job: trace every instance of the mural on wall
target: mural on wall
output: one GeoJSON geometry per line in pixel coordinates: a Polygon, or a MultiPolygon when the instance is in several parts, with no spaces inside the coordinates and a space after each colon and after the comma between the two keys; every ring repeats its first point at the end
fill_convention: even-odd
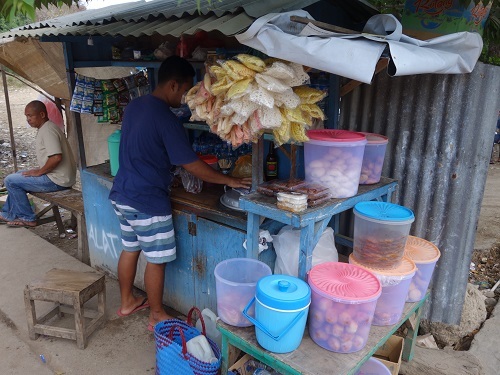
{"type": "Polygon", "coordinates": [[[100,230],[91,224],[88,231],[88,238],[89,244],[106,256],[109,255],[114,259],[118,259],[122,250],[120,246],[121,242],[119,236],[113,233],[109,232],[110,233],[105,232],[104,227],[100,230]],[[115,247],[115,243],[120,245],[116,246],[115,247]]]}

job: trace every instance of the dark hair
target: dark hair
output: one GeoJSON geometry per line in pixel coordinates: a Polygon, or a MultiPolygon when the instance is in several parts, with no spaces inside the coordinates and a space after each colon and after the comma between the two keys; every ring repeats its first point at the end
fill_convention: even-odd
{"type": "Polygon", "coordinates": [[[182,84],[191,81],[195,75],[195,70],[187,60],[178,56],[171,56],[162,62],[158,72],[158,84],[162,84],[170,80],[174,80],[180,84],[182,84]]]}
{"type": "Polygon", "coordinates": [[[29,102],[26,106],[26,107],[30,107],[34,109],[37,113],[43,112],[47,117],[48,115],[48,113],[46,107],[44,103],[38,100],[36,100],[29,102]]]}

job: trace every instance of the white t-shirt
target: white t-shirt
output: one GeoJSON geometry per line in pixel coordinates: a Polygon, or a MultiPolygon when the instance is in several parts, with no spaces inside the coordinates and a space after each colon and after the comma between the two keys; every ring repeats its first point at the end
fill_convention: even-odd
{"type": "Polygon", "coordinates": [[[60,186],[67,187],[71,187],[76,182],[76,164],[68,142],[64,134],[59,127],[50,121],[46,121],[39,129],[36,138],[36,148],[37,160],[40,167],[44,166],[50,156],[58,154],[62,154],[62,160],[55,169],[47,174],[51,181],[60,186]]]}

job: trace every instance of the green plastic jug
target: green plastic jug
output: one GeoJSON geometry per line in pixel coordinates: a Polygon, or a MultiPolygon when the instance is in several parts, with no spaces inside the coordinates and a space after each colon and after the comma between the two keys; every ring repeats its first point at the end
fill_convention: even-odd
{"type": "Polygon", "coordinates": [[[108,138],[108,147],[110,163],[111,175],[116,176],[119,166],[119,150],[121,134],[121,130],[117,129],[108,138]]]}

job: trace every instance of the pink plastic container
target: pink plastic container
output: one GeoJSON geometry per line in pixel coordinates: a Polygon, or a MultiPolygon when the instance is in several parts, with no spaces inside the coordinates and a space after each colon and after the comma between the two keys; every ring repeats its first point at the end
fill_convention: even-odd
{"type": "Polygon", "coordinates": [[[344,130],[323,129],[321,130],[311,130],[306,133],[311,140],[304,143],[305,178],[309,182],[318,183],[329,188],[333,198],[344,198],[351,197],[357,194],[365,146],[367,142],[366,138],[363,134],[344,130]]]}
{"type": "Polygon", "coordinates": [[[435,245],[428,241],[414,236],[408,236],[404,254],[415,262],[417,269],[416,273],[409,287],[407,302],[418,302],[425,296],[436,264],[440,256],[440,251],[435,245]]]}
{"type": "Polygon", "coordinates": [[[396,269],[388,270],[378,270],[365,267],[358,263],[352,254],[349,257],[349,262],[364,268],[375,274],[381,283],[382,287],[382,292],[377,302],[372,323],[374,325],[381,326],[392,325],[396,323],[400,320],[404,307],[408,293],[410,284],[417,269],[414,262],[409,257],[403,257],[401,264],[396,269]]]}
{"type": "Polygon", "coordinates": [[[309,318],[309,334],[316,344],[328,350],[341,353],[349,353],[359,351],[366,345],[377,301],[381,293],[381,285],[375,274],[355,265],[336,262],[326,262],[313,267],[308,276],[308,282],[311,288],[312,296],[309,318]]]}
{"type": "Polygon", "coordinates": [[[388,138],[382,135],[371,133],[363,133],[367,139],[367,143],[365,147],[360,179],[360,184],[374,184],[380,181],[381,174],[384,161],[388,138]]]}
{"type": "Polygon", "coordinates": [[[358,375],[391,375],[391,371],[384,364],[378,360],[372,357],[360,368],[360,370],[355,374],[358,375]]]}

